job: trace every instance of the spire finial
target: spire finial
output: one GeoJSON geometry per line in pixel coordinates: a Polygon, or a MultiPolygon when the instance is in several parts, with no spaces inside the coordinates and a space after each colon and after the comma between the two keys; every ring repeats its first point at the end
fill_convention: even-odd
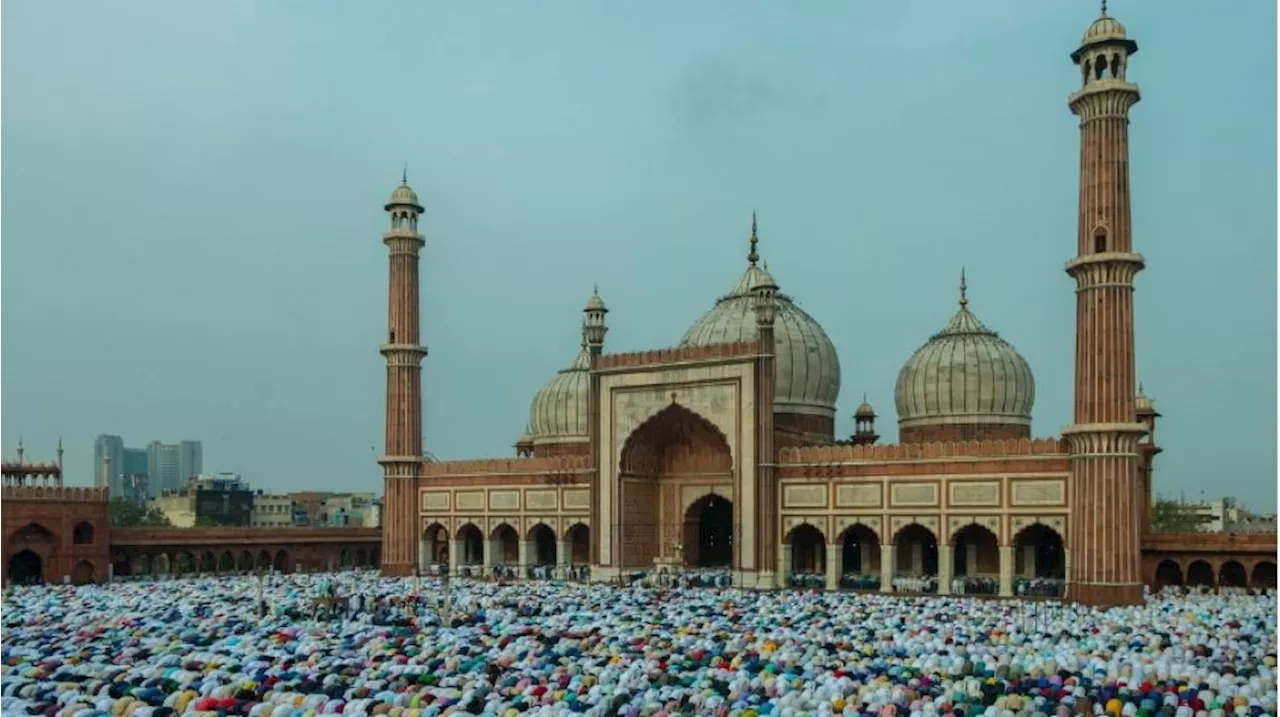
{"type": "Polygon", "coordinates": [[[20,436],[18,443],[17,451],[18,463],[22,464],[24,460],[24,453],[25,453],[23,441],[20,436]]]}
{"type": "Polygon", "coordinates": [[[750,241],[750,251],[748,257],[749,263],[754,266],[759,260],[759,255],[757,252],[757,247],[759,240],[757,233],[757,223],[755,210],[752,211],[752,221],[750,241]]]}
{"type": "Polygon", "coordinates": [[[1139,391],[1140,395],[1145,393],[1143,386],[1143,384],[1140,380],[1139,385],[1139,391]]]}
{"type": "Polygon", "coordinates": [[[864,391],[862,401],[865,405],[867,402],[867,395],[864,391]]]}
{"type": "Polygon", "coordinates": [[[962,266],[960,282],[960,297],[959,304],[962,309],[967,308],[967,286],[965,268],[962,266]]]}
{"type": "Polygon", "coordinates": [[[598,283],[593,283],[593,295],[597,297],[599,296],[598,287],[598,283]]]}
{"type": "Polygon", "coordinates": [[[407,161],[406,159],[402,172],[402,184],[407,186],[407,161]]]}
{"type": "Polygon", "coordinates": [[[1107,15],[1107,0],[1101,0],[1101,15],[1106,18],[1107,15]]]}

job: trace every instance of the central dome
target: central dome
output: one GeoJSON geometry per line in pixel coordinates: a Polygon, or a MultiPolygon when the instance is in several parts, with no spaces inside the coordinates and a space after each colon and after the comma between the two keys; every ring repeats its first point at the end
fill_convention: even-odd
{"type": "MultiPolygon", "coordinates": [[[[840,386],[840,364],[835,348],[820,324],[784,294],[778,292],[775,325],[776,356],[774,413],[803,414],[833,417],[840,386]]],[[[757,265],[756,238],[753,221],[752,248],[748,267],[728,293],[724,296],[685,333],[680,345],[697,347],[744,341],[754,341],[758,337],[752,291],[768,274],[757,265]]]]}

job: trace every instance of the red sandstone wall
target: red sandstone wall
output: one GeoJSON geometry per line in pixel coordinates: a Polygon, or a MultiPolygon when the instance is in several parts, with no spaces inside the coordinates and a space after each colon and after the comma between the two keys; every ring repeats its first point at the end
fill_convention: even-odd
{"type": "Polygon", "coordinates": [[[985,441],[1031,439],[1030,427],[1026,425],[1006,424],[965,424],[958,425],[922,426],[900,428],[900,443],[905,444],[916,443],[985,441]]]}

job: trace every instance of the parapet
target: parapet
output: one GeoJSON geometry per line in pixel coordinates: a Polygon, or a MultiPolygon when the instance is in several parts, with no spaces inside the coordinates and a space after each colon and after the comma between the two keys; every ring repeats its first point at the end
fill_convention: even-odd
{"type": "Polygon", "coordinates": [[[1046,456],[1066,455],[1068,449],[1065,439],[1058,438],[1022,439],[895,444],[807,446],[782,448],[779,463],[792,465],[867,462],[909,461],[971,457],[1046,456]]]}
{"type": "Polygon", "coordinates": [[[603,354],[597,359],[596,370],[611,370],[642,367],[730,358],[744,358],[757,355],[760,351],[756,341],[741,341],[703,346],[686,346],[612,354],[603,354]]]}
{"type": "Polygon", "coordinates": [[[53,501],[60,502],[107,502],[109,498],[109,489],[105,487],[28,486],[3,486],[0,490],[0,499],[7,500],[53,501]]]}
{"type": "Polygon", "coordinates": [[[588,455],[560,455],[553,456],[518,458],[480,459],[424,463],[422,467],[422,476],[427,477],[473,475],[542,475],[585,472],[591,469],[588,455]]]}

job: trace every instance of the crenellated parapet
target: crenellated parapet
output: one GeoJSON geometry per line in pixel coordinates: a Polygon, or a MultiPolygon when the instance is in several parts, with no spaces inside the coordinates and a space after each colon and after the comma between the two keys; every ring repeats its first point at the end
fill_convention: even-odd
{"type": "Polygon", "coordinates": [[[601,371],[720,359],[751,357],[758,353],[758,344],[752,340],[702,346],[684,346],[624,353],[604,354],[597,358],[596,370],[601,371]]]}
{"type": "Polygon", "coordinates": [[[26,486],[15,486],[7,485],[0,489],[0,499],[9,500],[43,501],[56,502],[106,502],[109,498],[109,488],[105,487],[26,486]]]}
{"type": "Polygon", "coordinates": [[[518,458],[481,459],[423,463],[421,474],[424,478],[485,475],[494,476],[515,476],[550,475],[585,472],[590,470],[589,455],[561,455],[540,457],[518,458]]]}
{"type": "Polygon", "coordinates": [[[1068,443],[1062,438],[1023,439],[870,445],[839,445],[788,447],[780,450],[779,461],[781,465],[815,465],[844,463],[910,461],[963,458],[992,458],[1026,456],[1066,456],[1068,443]]]}

